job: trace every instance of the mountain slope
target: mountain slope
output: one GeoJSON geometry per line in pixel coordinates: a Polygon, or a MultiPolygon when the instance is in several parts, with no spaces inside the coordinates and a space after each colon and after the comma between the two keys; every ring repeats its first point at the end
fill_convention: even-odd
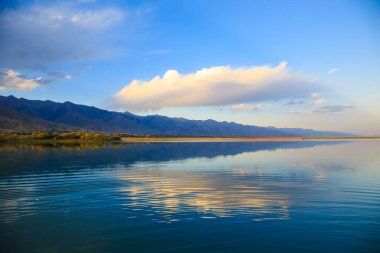
{"type": "Polygon", "coordinates": [[[122,113],[109,111],[90,106],[78,105],[70,102],[60,103],[51,101],[29,100],[12,96],[5,97],[0,95],[0,130],[5,131],[31,131],[52,129],[56,130],[67,131],[82,129],[82,130],[115,133],[143,134],[156,135],[179,136],[240,137],[299,136],[315,136],[348,135],[341,133],[316,131],[308,129],[282,129],[271,127],[262,127],[245,125],[229,122],[219,122],[212,120],[190,120],[182,118],[172,118],[158,115],[142,116],[135,115],[128,112],[122,113]]]}
{"type": "Polygon", "coordinates": [[[13,109],[0,104],[0,131],[39,131],[52,129],[62,131],[75,131],[80,129],[75,127],[74,127],[56,123],[31,116],[21,113],[13,109]]]}

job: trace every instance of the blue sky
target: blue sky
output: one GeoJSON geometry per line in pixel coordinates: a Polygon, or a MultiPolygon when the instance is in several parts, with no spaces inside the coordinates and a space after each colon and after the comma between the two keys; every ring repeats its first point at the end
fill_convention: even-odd
{"type": "Polygon", "coordinates": [[[157,114],[194,119],[212,119],[265,126],[296,127],[346,131],[361,134],[380,134],[380,29],[380,3],[375,1],[189,1],[81,1],[2,1],[0,16],[0,94],[43,100],[67,101],[121,111],[128,110],[140,115],[157,114]]]}

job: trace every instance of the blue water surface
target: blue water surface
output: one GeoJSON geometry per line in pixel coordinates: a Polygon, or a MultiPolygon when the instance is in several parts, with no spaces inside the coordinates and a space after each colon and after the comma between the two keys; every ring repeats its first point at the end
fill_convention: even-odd
{"type": "Polygon", "coordinates": [[[25,145],[0,145],[0,252],[7,252],[335,252],[380,252],[380,140],[364,141],[227,142],[195,142],[131,143],[119,145],[25,145]]]}

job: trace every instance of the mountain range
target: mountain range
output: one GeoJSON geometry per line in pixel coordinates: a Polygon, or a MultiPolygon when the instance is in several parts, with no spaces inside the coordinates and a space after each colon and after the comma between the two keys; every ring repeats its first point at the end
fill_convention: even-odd
{"type": "Polygon", "coordinates": [[[127,112],[117,112],[101,109],[91,106],[80,105],[69,102],[60,103],[51,101],[31,100],[9,96],[0,96],[0,131],[6,132],[23,131],[43,131],[47,130],[64,131],[92,131],[108,133],[117,133],[139,135],[182,136],[227,137],[270,137],[293,136],[348,136],[352,134],[329,131],[318,131],[310,129],[292,128],[261,127],[252,125],[245,125],[232,122],[220,122],[213,120],[190,120],[182,118],[172,118],[158,115],[140,116],[127,112]]]}

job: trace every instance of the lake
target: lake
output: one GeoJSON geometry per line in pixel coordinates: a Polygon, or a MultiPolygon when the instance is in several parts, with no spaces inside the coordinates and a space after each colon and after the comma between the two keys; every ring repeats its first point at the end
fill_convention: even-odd
{"type": "Polygon", "coordinates": [[[118,145],[23,145],[0,145],[0,252],[219,252],[380,252],[380,140],[350,141],[216,142],[129,143],[118,145]]]}

